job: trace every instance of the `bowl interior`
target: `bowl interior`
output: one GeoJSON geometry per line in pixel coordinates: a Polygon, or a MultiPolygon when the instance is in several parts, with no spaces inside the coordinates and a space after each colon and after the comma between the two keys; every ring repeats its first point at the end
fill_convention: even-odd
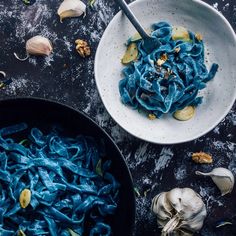
{"type": "Polygon", "coordinates": [[[95,138],[98,142],[102,140],[105,144],[106,153],[111,161],[112,159],[112,173],[121,185],[120,194],[120,199],[117,210],[115,215],[110,218],[112,229],[115,235],[119,236],[122,235],[131,235],[132,230],[134,223],[135,203],[132,180],[126,164],[119,150],[113,142],[105,132],[91,120],[79,112],[60,104],[39,99],[12,99],[10,100],[0,101],[1,110],[0,123],[0,128],[22,122],[26,122],[31,127],[37,127],[46,132],[50,130],[53,124],[60,125],[64,130],[66,135],[72,135],[72,136],[80,134],[84,135],[88,135],[95,138]]]}
{"type": "Polygon", "coordinates": [[[201,91],[200,95],[204,97],[203,103],[197,108],[195,117],[189,121],[181,122],[173,119],[171,115],[166,115],[162,118],[151,121],[136,111],[122,104],[120,100],[120,96],[118,88],[118,84],[122,77],[121,73],[123,66],[120,61],[126,49],[125,43],[129,37],[133,35],[136,31],[121,11],[117,14],[107,28],[100,42],[97,52],[95,62],[95,76],[98,89],[103,102],[106,108],[115,121],[122,127],[130,133],[140,138],[151,142],[165,144],[179,143],[192,140],[201,136],[209,131],[213,128],[226,116],[233,104],[236,97],[236,76],[235,72],[236,60],[236,40],[235,35],[231,27],[224,17],[211,7],[201,1],[195,0],[138,0],[129,5],[145,28],[149,28],[154,22],[165,21],[174,26],[183,26],[193,32],[202,34],[205,45],[206,66],[209,68],[213,62],[218,63],[220,67],[215,78],[207,84],[207,88],[201,91]]]}

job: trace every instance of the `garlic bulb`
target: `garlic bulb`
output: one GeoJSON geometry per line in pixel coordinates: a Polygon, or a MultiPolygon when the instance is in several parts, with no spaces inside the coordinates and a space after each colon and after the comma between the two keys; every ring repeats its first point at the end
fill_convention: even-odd
{"type": "Polygon", "coordinates": [[[53,47],[52,49],[52,44],[48,38],[39,35],[31,38],[26,42],[26,48],[27,56],[24,58],[19,58],[19,57],[15,52],[14,55],[18,60],[23,61],[27,60],[29,58],[29,54],[34,55],[44,56],[48,56],[52,53],[53,47]]]}
{"type": "Polygon", "coordinates": [[[81,15],[86,13],[86,6],[82,1],[78,0],[64,0],[61,4],[57,12],[60,17],[60,19],[61,23],[64,18],[73,17],[77,17],[81,16],[81,15]]]}
{"type": "Polygon", "coordinates": [[[221,168],[216,168],[211,171],[212,172],[206,173],[205,173],[198,171],[194,172],[198,175],[210,176],[219,189],[220,189],[222,197],[228,193],[232,192],[234,185],[234,177],[231,171],[225,168],[219,167],[221,168]]]}
{"type": "Polygon", "coordinates": [[[175,188],[168,192],[163,192],[153,198],[152,203],[151,209],[157,216],[157,222],[162,228],[162,236],[166,235],[187,236],[187,235],[191,236],[195,232],[201,229],[203,225],[203,222],[206,216],[206,210],[205,205],[202,200],[200,196],[196,192],[189,188],[175,188]]]}

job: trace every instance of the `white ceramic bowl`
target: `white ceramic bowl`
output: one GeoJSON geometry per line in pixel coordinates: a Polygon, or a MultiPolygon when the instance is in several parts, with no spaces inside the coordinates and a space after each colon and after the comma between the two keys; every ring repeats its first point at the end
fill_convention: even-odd
{"type": "Polygon", "coordinates": [[[165,21],[173,25],[183,26],[193,32],[200,32],[203,36],[206,50],[210,53],[206,55],[206,62],[208,69],[213,62],[218,63],[220,67],[214,79],[207,84],[207,88],[200,92],[204,97],[204,101],[196,110],[195,117],[188,121],[180,121],[176,120],[170,115],[166,115],[160,119],[150,120],[128,106],[121,103],[118,84],[122,77],[121,71],[123,67],[121,63],[121,58],[126,50],[125,43],[129,37],[133,35],[136,31],[123,13],[119,12],[113,19],[108,26],[101,40],[97,50],[95,61],[95,76],[98,89],[103,102],[107,110],[115,121],[122,127],[131,134],[137,137],[150,142],[162,144],[171,144],[189,141],[197,138],[205,134],[215,127],[227,114],[235,101],[236,95],[236,37],[234,32],[227,20],[218,12],[214,8],[199,0],[137,0],[129,5],[142,24],[146,28],[150,28],[151,24],[161,21],[165,21]]]}

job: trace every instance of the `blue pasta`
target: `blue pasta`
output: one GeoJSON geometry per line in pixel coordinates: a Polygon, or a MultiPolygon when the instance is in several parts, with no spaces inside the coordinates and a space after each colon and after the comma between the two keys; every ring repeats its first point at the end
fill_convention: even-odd
{"type": "Polygon", "coordinates": [[[28,236],[40,236],[49,235],[56,236],[60,235],[65,236],[76,235],[80,236],[85,235],[96,236],[94,235],[109,236],[113,234],[111,228],[106,218],[114,214],[117,208],[117,204],[119,199],[119,184],[110,172],[111,166],[111,161],[102,159],[104,152],[100,146],[92,138],[83,136],[78,136],[74,138],[63,137],[55,129],[45,136],[38,128],[32,128],[29,135],[28,139],[19,143],[13,138],[16,133],[22,131],[26,132],[28,128],[26,124],[24,123],[0,129],[0,235],[5,236],[27,235],[28,236]],[[19,199],[22,191],[26,189],[30,190],[31,196],[29,205],[25,208],[23,208],[19,199]]]}
{"type": "MultiPolygon", "coordinates": [[[[209,71],[209,73],[204,63],[204,45],[202,40],[191,32],[188,32],[189,36],[188,40],[178,39],[173,40],[172,35],[172,28],[167,22],[160,22],[152,25],[152,36],[158,38],[161,43],[160,47],[147,54],[143,48],[141,39],[136,39],[136,43],[138,50],[138,55],[137,59],[126,65],[123,71],[124,78],[119,83],[119,92],[123,103],[148,114],[152,114],[159,118],[164,114],[169,113],[173,113],[177,110],[182,109],[187,106],[197,106],[202,103],[202,97],[198,97],[198,92],[206,87],[206,83],[214,78],[218,68],[218,64],[213,63],[209,71]],[[163,61],[158,64],[158,59],[163,61]]],[[[132,43],[132,39],[128,39],[128,46],[132,43]]]]}

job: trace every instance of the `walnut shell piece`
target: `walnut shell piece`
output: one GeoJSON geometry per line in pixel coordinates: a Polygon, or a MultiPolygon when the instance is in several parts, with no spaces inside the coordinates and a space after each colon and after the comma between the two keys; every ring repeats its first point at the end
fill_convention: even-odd
{"type": "Polygon", "coordinates": [[[90,47],[86,41],[79,39],[78,39],[75,41],[76,45],[76,49],[80,56],[84,58],[88,56],[90,56],[91,52],[91,51],[90,47]]]}
{"type": "Polygon", "coordinates": [[[164,54],[157,60],[157,64],[158,66],[162,66],[168,59],[168,55],[166,53],[164,54]]]}
{"type": "Polygon", "coordinates": [[[197,163],[204,164],[209,164],[213,162],[212,156],[204,152],[196,152],[198,153],[193,153],[192,156],[192,160],[197,163]]]}
{"type": "Polygon", "coordinates": [[[157,117],[153,114],[148,114],[148,119],[153,120],[155,120],[157,117]]]}

